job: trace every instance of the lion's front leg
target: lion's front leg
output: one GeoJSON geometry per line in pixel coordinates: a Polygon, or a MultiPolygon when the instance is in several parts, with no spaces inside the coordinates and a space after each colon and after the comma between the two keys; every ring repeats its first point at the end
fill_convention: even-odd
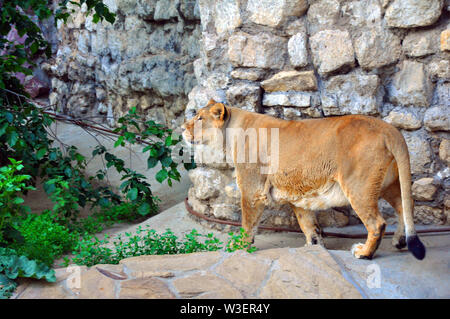
{"type": "Polygon", "coordinates": [[[249,198],[243,192],[241,200],[242,222],[242,226],[246,232],[250,236],[245,239],[248,243],[254,243],[254,238],[257,231],[257,227],[258,225],[264,209],[264,204],[262,201],[256,200],[253,198],[249,198]]]}
{"type": "Polygon", "coordinates": [[[317,221],[315,213],[313,211],[305,210],[294,205],[291,206],[296,216],[301,229],[305,236],[306,240],[306,246],[315,245],[319,245],[324,246],[322,235],[322,231],[317,221]]]}

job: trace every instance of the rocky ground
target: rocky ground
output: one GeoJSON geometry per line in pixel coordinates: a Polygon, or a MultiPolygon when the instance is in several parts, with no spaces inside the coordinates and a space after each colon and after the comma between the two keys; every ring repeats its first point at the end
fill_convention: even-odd
{"type": "Polygon", "coordinates": [[[291,249],[287,248],[266,250],[251,254],[240,251],[234,253],[214,252],[164,256],[144,256],[125,259],[118,265],[99,265],[89,268],[84,267],[58,270],[56,283],[49,284],[26,281],[18,288],[17,298],[173,298],[341,298],[362,298],[361,294],[355,286],[345,279],[341,272],[340,267],[329,253],[321,247],[291,249]]]}
{"type": "MultiPolygon", "coordinates": [[[[264,233],[256,235],[255,245],[259,250],[251,254],[242,251],[227,253],[223,251],[198,253],[183,255],[145,256],[135,257],[122,260],[119,265],[97,265],[89,268],[74,266],[56,269],[57,282],[53,283],[31,280],[22,280],[13,298],[194,298],[419,298],[450,298],[450,235],[420,236],[427,249],[427,257],[422,261],[418,261],[406,250],[398,251],[390,245],[390,237],[383,240],[373,260],[356,260],[351,256],[350,247],[359,239],[325,238],[325,247],[303,247],[305,241],[303,235],[296,233],[264,233]]],[[[127,231],[132,233],[140,226],[147,226],[160,232],[169,228],[179,237],[195,228],[202,234],[211,232],[223,241],[229,236],[225,233],[213,230],[199,224],[190,217],[182,202],[138,225],[109,229],[113,236],[127,231]]],[[[332,232],[355,233],[364,231],[362,225],[335,229],[324,229],[332,232]]]]}

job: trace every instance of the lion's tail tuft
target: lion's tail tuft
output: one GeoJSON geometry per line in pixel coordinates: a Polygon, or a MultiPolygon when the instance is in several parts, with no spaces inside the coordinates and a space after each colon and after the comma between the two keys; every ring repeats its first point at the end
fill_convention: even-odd
{"type": "Polygon", "coordinates": [[[417,235],[413,235],[411,236],[407,236],[407,242],[408,250],[412,253],[414,257],[420,260],[424,259],[426,250],[423,244],[417,235]]]}

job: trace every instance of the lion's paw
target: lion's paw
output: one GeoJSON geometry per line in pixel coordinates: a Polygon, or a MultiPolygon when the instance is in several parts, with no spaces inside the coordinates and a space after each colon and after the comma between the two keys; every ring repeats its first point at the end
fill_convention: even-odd
{"type": "Polygon", "coordinates": [[[311,240],[306,242],[305,245],[306,246],[311,246],[318,245],[324,247],[324,243],[322,238],[317,236],[318,237],[312,237],[311,240]]]}
{"type": "Polygon", "coordinates": [[[353,245],[351,249],[351,252],[354,257],[358,259],[370,259],[372,258],[368,256],[363,253],[364,248],[364,244],[360,243],[357,243],[353,245]]]}
{"type": "Polygon", "coordinates": [[[392,245],[398,249],[401,249],[407,246],[406,240],[406,236],[404,235],[395,235],[392,240],[392,245]]]}

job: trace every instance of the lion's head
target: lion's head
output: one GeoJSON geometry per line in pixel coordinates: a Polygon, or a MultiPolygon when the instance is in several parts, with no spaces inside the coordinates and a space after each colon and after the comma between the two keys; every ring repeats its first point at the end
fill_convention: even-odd
{"type": "Polygon", "coordinates": [[[183,129],[182,135],[185,141],[191,144],[198,145],[198,144],[205,145],[211,145],[223,138],[223,131],[226,121],[229,116],[229,112],[223,103],[219,103],[212,99],[211,99],[206,106],[200,109],[193,118],[183,124],[181,128],[183,129]]]}

